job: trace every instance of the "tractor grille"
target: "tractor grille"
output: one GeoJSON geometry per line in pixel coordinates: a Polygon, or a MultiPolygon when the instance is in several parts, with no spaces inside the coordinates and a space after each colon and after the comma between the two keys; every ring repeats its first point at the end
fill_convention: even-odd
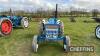
{"type": "Polygon", "coordinates": [[[45,28],[46,38],[53,38],[51,39],[56,38],[58,37],[59,28],[59,25],[50,24],[52,25],[48,24],[44,26],[46,27],[45,28]]]}
{"type": "Polygon", "coordinates": [[[47,30],[46,33],[46,37],[49,38],[57,38],[58,36],[58,31],[56,30],[47,30]]]}

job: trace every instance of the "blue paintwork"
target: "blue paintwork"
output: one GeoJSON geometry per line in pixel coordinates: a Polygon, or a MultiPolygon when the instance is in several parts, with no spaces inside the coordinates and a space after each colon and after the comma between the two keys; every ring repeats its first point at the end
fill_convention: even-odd
{"type": "Polygon", "coordinates": [[[5,18],[7,18],[11,20],[13,25],[13,27],[17,27],[21,25],[21,19],[24,17],[20,16],[0,16],[0,19],[5,18]]]}
{"type": "Polygon", "coordinates": [[[57,24],[57,18],[53,17],[54,18],[49,18],[48,20],[48,24],[57,24]]]}
{"type": "Polygon", "coordinates": [[[57,18],[49,18],[46,24],[44,24],[43,29],[44,29],[43,32],[45,32],[40,35],[38,35],[38,40],[37,38],[38,42],[47,40],[52,41],[59,41],[64,39],[64,36],[60,35],[61,30],[60,29],[61,24],[59,23],[58,25],[57,21],[57,18]],[[48,26],[56,26],[58,28],[50,29],[48,28],[48,26]]]}

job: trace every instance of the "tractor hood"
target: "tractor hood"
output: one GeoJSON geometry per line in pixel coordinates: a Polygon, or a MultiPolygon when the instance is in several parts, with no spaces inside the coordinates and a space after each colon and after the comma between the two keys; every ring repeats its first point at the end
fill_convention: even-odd
{"type": "Polygon", "coordinates": [[[57,18],[49,18],[47,22],[47,24],[57,24],[57,18]]]}

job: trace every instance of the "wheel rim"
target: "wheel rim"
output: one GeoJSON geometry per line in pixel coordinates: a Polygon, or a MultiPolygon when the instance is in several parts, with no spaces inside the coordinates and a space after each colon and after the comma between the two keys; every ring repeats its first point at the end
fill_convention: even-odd
{"type": "Polygon", "coordinates": [[[100,26],[96,28],[96,34],[97,38],[100,38],[100,26]]]}
{"type": "Polygon", "coordinates": [[[10,21],[8,20],[6,20],[2,22],[1,27],[2,30],[1,30],[3,34],[9,34],[10,33],[12,29],[12,25],[10,21]]]}
{"type": "Polygon", "coordinates": [[[24,27],[28,27],[28,20],[26,19],[24,19],[24,23],[23,21],[24,25],[24,27]]]}

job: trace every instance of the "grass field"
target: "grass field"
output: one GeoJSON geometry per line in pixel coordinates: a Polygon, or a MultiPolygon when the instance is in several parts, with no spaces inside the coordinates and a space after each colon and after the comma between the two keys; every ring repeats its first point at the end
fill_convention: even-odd
{"type": "Polygon", "coordinates": [[[95,49],[94,52],[72,52],[64,53],[62,48],[62,44],[60,43],[56,43],[52,44],[48,43],[44,44],[41,44],[39,47],[38,53],[33,53],[31,46],[32,40],[33,35],[38,34],[38,22],[30,22],[30,24],[29,28],[24,29],[18,28],[14,28],[12,32],[9,36],[1,37],[0,38],[0,56],[100,56],[100,40],[96,39],[95,34],[95,27],[99,24],[97,23],[93,20],[92,19],[83,17],[84,18],[76,18],[76,22],[69,22],[71,21],[67,18],[59,18],[64,22],[65,28],[64,28],[65,30],[64,31],[65,35],[69,35],[71,39],[71,45],[74,46],[94,46],[95,49]],[[83,21],[88,21],[84,23],[83,21]]]}

